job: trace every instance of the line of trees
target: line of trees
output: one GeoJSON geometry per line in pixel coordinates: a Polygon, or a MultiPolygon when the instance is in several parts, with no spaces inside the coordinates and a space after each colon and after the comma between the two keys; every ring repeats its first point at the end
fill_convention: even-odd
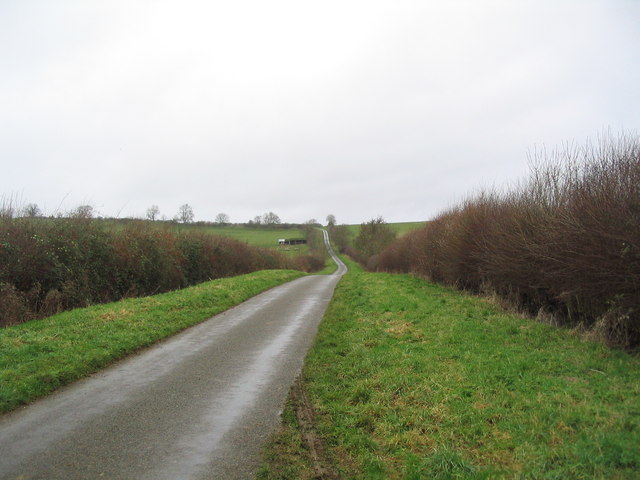
{"type": "MultiPolygon", "coordinates": [[[[189,204],[184,204],[179,207],[178,212],[174,217],[173,220],[177,222],[184,223],[192,223],[195,219],[193,209],[189,204]]],[[[146,214],[146,218],[151,221],[156,221],[160,219],[160,211],[159,206],[154,204],[147,209],[146,214]]]]}
{"type": "MultiPolygon", "coordinates": [[[[35,203],[30,203],[21,208],[15,198],[7,198],[0,197],[0,218],[15,218],[19,217],[36,218],[41,218],[45,216],[39,206],[35,203]]],[[[258,226],[271,227],[289,227],[293,224],[285,224],[276,213],[270,211],[249,220],[246,224],[252,227],[258,226]]],[[[63,218],[72,217],[83,218],[96,218],[98,214],[93,206],[89,205],[81,205],[68,212],[64,213],[58,213],[49,218],[63,218]]],[[[186,203],[179,206],[177,213],[168,221],[185,224],[194,223],[195,217],[194,210],[190,204],[186,203]]],[[[167,217],[162,215],[158,205],[154,204],[147,208],[143,218],[152,221],[167,221],[167,217]]],[[[222,226],[231,224],[230,216],[226,213],[220,212],[215,217],[212,223],[216,225],[222,226]]],[[[128,220],[136,220],[142,218],[135,217],[128,220]]],[[[202,223],[211,224],[211,222],[197,222],[202,223]]]]}
{"type": "Polygon", "coordinates": [[[268,212],[264,214],[256,216],[253,220],[249,220],[248,225],[258,225],[273,226],[283,224],[279,216],[273,212],[268,212]]]}

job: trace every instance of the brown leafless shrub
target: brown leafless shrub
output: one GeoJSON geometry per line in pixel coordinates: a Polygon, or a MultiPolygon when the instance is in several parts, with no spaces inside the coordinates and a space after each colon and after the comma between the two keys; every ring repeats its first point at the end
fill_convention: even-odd
{"type": "Polygon", "coordinates": [[[488,288],[533,315],[552,319],[556,323],[590,326],[611,344],[632,347],[640,345],[640,144],[637,136],[622,135],[618,138],[604,137],[597,146],[571,147],[548,155],[544,152],[532,156],[530,179],[504,194],[480,194],[441,214],[419,231],[396,242],[380,255],[377,268],[395,271],[412,271],[432,280],[476,291],[488,288]]]}
{"type": "Polygon", "coordinates": [[[429,224],[427,227],[409,232],[401,237],[390,245],[377,256],[377,269],[392,272],[405,272],[418,273],[425,258],[424,245],[426,244],[427,230],[431,228],[429,224]]]}
{"type": "Polygon", "coordinates": [[[295,268],[308,273],[312,272],[316,272],[324,268],[326,259],[324,255],[314,254],[308,254],[310,255],[299,256],[294,259],[295,268]]]}
{"type": "Polygon", "coordinates": [[[0,326],[4,326],[18,323],[24,320],[28,313],[28,309],[25,304],[24,297],[13,285],[4,282],[0,282],[0,326]]]}
{"type": "Polygon", "coordinates": [[[47,292],[42,302],[42,306],[39,313],[44,316],[48,316],[53,315],[60,312],[64,310],[63,304],[64,300],[62,295],[59,290],[53,289],[47,292]]]}

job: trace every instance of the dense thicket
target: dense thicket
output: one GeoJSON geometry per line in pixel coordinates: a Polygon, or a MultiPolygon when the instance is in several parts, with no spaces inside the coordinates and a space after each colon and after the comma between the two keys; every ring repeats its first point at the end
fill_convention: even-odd
{"type": "Polygon", "coordinates": [[[331,240],[335,245],[340,253],[346,253],[346,250],[350,247],[352,239],[352,235],[347,225],[328,225],[327,229],[329,233],[331,240]]]}
{"type": "Polygon", "coordinates": [[[540,314],[556,323],[581,324],[604,336],[612,344],[628,347],[640,347],[640,144],[637,137],[624,136],[618,139],[609,139],[596,146],[569,149],[546,158],[534,157],[530,180],[506,193],[484,193],[468,199],[458,206],[442,213],[422,229],[405,236],[386,249],[378,258],[377,268],[382,270],[412,272],[436,281],[475,291],[490,290],[532,314],[540,314]]]}
{"type": "Polygon", "coordinates": [[[378,255],[396,239],[396,233],[390,228],[382,217],[378,217],[361,224],[358,234],[353,241],[353,245],[349,245],[342,251],[358,262],[364,267],[371,270],[375,269],[378,259],[378,255]]]}
{"type": "Polygon", "coordinates": [[[291,259],[269,249],[253,247],[234,239],[191,231],[178,232],[171,228],[161,229],[144,222],[130,223],[119,226],[85,218],[14,218],[6,217],[0,218],[0,325],[19,322],[52,314],[62,310],[115,300],[125,297],[148,295],[184,287],[211,279],[241,274],[263,269],[292,268],[307,270],[311,268],[307,259],[291,259]]]}
{"type": "Polygon", "coordinates": [[[324,237],[321,230],[317,228],[315,224],[307,224],[304,228],[306,241],[307,239],[308,254],[300,257],[299,261],[305,262],[305,271],[317,271],[324,268],[328,254],[324,241],[324,237]]]}

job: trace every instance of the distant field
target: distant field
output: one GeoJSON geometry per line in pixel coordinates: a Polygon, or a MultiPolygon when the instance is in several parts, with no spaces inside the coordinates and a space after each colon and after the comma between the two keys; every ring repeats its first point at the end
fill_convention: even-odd
{"type": "MultiPolygon", "coordinates": [[[[180,224],[176,224],[161,222],[155,222],[160,226],[174,225],[178,229],[184,229],[204,231],[211,234],[224,236],[233,238],[256,246],[270,248],[278,248],[278,239],[283,238],[305,238],[305,233],[303,229],[299,228],[282,228],[276,227],[270,228],[241,225],[234,225],[220,226],[214,225],[180,224]]],[[[417,229],[423,226],[427,222],[400,222],[387,224],[399,237],[409,232],[417,229]]],[[[359,233],[360,224],[347,225],[350,232],[355,236],[359,233]]]]}
{"type": "MultiPolygon", "coordinates": [[[[417,229],[423,226],[427,222],[401,222],[399,223],[389,223],[388,225],[392,230],[396,232],[397,236],[399,237],[409,232],[417,229]]],[[[348,225],[349,230],[354,236],[358,235],[360,228],[360,224],[355,225],[348,225]]]]}
{"type": "Polygon", "coordinates": [[[218,235],[233,238],[253,246],[268,248],[273,248],[292,255],[306,255],[309,249],[304,245],[280,247],[278,243],[279,239],[284,238],[288,239],[295,238],[306,238],[305,233],[303,229],[297,228],[277,228],[253,227],[241,225],[215,226],[217,225],[190,225],[176,224],[178,230],[185,229],[205,232],[214,235],[218,235]]]}
{"type": "Polygon", "coordinates": [[[217,226],[179,225],[178,228],[185,228],[204,231],[212,234],[226,236],[260,247],[278,247],[278,240],[282,238],[305,238],[305,233],[302,229],[294,228],[254,228],[241,225],[217,226]]]}
{"type": "MultiPolygon", "coordinates": [[[[237,225],[228,225],[224,226],[212,225],[184,224],[170,222],[159,221],[151,223],[159,228],[174,228],[179,231],[189,230],[190,231],[199,231],[232,238],[246,243],[253,246],[269,248],[278,248],[278,240],[282,238],[306,238],[305,231],[300,228],[260,227],[250,226],[241,224],[237,225]]],[[[123,228],[127,223],[121,221],[105,220],[114,228],[123,228]]]]}

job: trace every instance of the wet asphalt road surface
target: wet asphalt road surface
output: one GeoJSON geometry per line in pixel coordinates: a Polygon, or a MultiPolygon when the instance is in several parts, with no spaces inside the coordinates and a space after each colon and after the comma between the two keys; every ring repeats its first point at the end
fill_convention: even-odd
{"type": "Polygon", "coordinates": [[[138,479],[142,480],[237,479],[253,478],[259,465],[259,449],[280,423],[280,415],[289,389],[297,375],[339,278],[345,270],[342,265],[334,275],[304,277],[261,294],[244,303],[84,380],[75,383],[27,407],[0,417],[0,479],[138,479]]]}

